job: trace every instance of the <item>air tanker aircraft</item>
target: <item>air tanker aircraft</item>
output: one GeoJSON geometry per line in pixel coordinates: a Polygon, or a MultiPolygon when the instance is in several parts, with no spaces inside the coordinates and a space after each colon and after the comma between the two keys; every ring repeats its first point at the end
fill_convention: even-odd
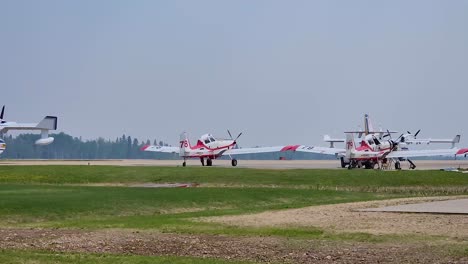
{"type": "Polygon", "coordinates": [[[147,145],[142,147],[141,151],[147,151],[169,153],[179,153],[179,156],[184,159],[182,165],[186,167],[186,159],[191,158],[199,158],[204,167],[206,158],[206,166],[212,166],[212,160],[220,157],[226,155],[230,157],[232,166],[237,166],[237,159],[232,157],[233,155],[257,153],[278,152],[291,150],[296,146],[280,146],[270,147],[248,148],[236,148],[237,140],[242,134],[241,132],[234,140],[229,130],[228,129],[228,133],[231,139],[218,139],[209,134],[205,134],[200,137],[195,146],[192,146],[189,141],[187,133],[183,132],[180,136],[180,147],[157,146],[153,145],[147,145]]]}
{"type": "MultiPolygon", "coordinates": [[[[49,145],[54,141],[54,137],[48,137],[49,130],[57,130],[57,122],[58,118],[54,116],[46,116],[43,120],[38,123],[22,123],[12,122],[4,120],[5,105],[3,106],[0,115],[0,136],[7,132],[11,130],[37,130],[41,131],[41,138],[34,143],[37,145],[49,145]]],[[[6,149],[6,145],[4,140],[0,139],[0,154],[6,149]]]]}
{"type": "Polygon", "coordinates": [[[415,169],[416,165],[408,158],[416,157],[439,156],[448,156],[467,155],[468,149],[460,149],[455,147],[455,144],[460,142],[460,135],[456,135],[453,139],[433,139],[429,138],[423,139],[417,139],[420,129],[414,134],[408,131],[402,134],[394,141],[391,135],[397,132],[391,131],[374,131],[368,115],[366,114],[364,118],[364,131],[353,131],[345,132],[347,139],[333,139],[326,135],[324,137],[324,141],[330,143],[330,148],[324,151],[325,154],[330,154],[335,155],[341,159],[341,167],[348,167],[349,169],[357,167],[372,168],[376,165],[385,164],[389,161],[394,163],[396,169],[401,169],[400,161],[408,161],[411,169],[415,169]],[[452,143],[451,148],[445,149],[423,150],[408,150],[408,145],[415,144],[430,144],[433,143],[452,143]],[[359,147],[354,144],[354,134],[358,134],[359,139],[363,135],[365,135],[360,142],[359,147]],[[334,148],[334,143],[345,142],[346,149],[334,148]]]}

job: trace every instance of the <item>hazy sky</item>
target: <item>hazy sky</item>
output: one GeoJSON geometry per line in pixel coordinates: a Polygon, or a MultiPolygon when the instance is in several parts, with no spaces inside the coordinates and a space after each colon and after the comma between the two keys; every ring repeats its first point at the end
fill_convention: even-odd
{"type": "Polygon", "coordinates": [[[7,104],[6,118],[13,121],[38,121],[45,115],[59,115],[59,129],[74,136],[114,138],[125,133],[141,139],[156,139],[175,144],[181,131],[189,131],[192,141],[206,131],[221,137],[227,136],[226,129],[244,134],[239,142],[241,146],[289,144],[326,145],[321,142],[323,133],[342,138],[342,131],[357,128],[364,113],[369,113],[376,124],[395,130],[422,130],[421,137],[451,137],[457,133],[462,133],[462,143],[468,144],[468,121],[466,117],[468,96],[468,1],[415,1],[329,1],[251,1],[162,1],[103,1],[36,1],[0,0],[0,104],[7,104]]]}

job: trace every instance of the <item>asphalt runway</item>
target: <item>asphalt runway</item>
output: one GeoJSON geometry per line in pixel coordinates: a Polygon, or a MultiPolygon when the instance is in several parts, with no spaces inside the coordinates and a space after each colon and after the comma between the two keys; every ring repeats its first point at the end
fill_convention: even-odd
{"type": "Polygon", "coordinates": [[[377,208],[370,208],[358,210],[364,212],[386,212],[409,213],[422,213],[445,214],[468,214],[468,199],[455,199],[457,200],[452,200],[420,203],[392,206],[377,208]]]}
{"type": "MultiPolygon", "coordinates": [[[[173,166],[175,167],[183,165],[181,160],[0,160],[0,166],[5,165],[102,165],[125,166],[173,166]]],[[[339,160],[239,160],[237,167],[246,168],[273,169],[341,169],[339,160]]],[[[434,170],[446,168],[468,168],[468,159],[460,160],[426,160],[414,161],[418,170],[434,170]]],[[[213,160],[213,167],[232,167],[229,160],[213,160]]],[[[201,166],[200,160],[191,159],[187,161],[187,166],[201,166]]],[[[406,162],[402,162],[402,169],[409,169],[409,164],[406,162]]]]}

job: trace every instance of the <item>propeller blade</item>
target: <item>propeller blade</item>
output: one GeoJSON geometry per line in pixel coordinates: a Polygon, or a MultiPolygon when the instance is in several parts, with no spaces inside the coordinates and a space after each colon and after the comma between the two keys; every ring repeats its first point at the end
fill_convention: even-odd
{"type": "Polygon", "coordinates": [[[2,107],[1,115],[0,113],[0,119],[4,120],[3,119],[4,115],[5,105],[2,107]]]}
{"type": "Polygon", "coordinates": [[[421,130],[420,128],[415,134],[414,137],[416,137],[419,133],[421,130]]]}
{"type": "Polygon", "coordinates": [[[233,138],[229,130],[227,130],[228,133],[230,137],[230,139],[234,139],[233,138]]]}
{"type": "Polygon", "coordinates": [[[404,135],[402,134],[397,138],[396,142],[398,142],[401,137],[404,135]]]}
{"type": "Polygon", "coordinates": [[[387,128],[387,133],[388,134],[384,135],[390,137],[390,141],[392,139],[391,134],[387,128]]]}
{"type": "Polygon", "coordinates": [[[236,140],[242,135],[242,131],[236,138],[234,141],[238,141],[236,140]]]}

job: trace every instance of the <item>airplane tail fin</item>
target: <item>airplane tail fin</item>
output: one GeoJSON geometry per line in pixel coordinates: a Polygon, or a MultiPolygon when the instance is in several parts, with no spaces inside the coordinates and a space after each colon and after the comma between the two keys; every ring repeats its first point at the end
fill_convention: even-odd
{"type": "Polygon", "coordinates": [[[452,143],[452,148],[456,147],[455,146],[455,144],[459,143],[460,141],[461,136],[460,135],[456,135],[453,140],[452,143]]]}
{"type": "Polygon", "coordinates": [[[181,157],[187,155],[184,153],[188,153],[191,148],[190,142],[188,138],[188,136],[186,132],[183,132],[180,136],[180,153],[179,153],[181,157]]]}
{"type": "Polygon", "coordinates": [[[37,128],[43,130],[56,130],[57,128],[57,124],[58,118],[54,116],[46,116],[42,121],[38,123],[37,128]]]}
{"type": "Polygon", "coordinates": [[[368,135],[369,133],[374,131],[374,129],[372,123],[368,114],[365,114],[364,119],[365,135],[368,135]]]}
{"type": "Polygon", "coordinates": [[[352,133],[347,133],[346,136],[346,155],[347,157],[351,156],[352,152],[354,152],[355,149],[354,136],[352,133]]]}

